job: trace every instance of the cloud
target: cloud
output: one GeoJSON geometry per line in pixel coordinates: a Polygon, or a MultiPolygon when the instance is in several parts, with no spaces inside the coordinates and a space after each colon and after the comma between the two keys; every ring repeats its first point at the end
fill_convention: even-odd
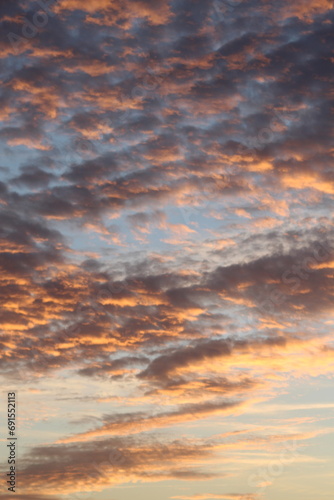
{"type": "Polygon", "coordinates": [[[210,445],[203,444],[199,446],[192,443],[183,444],[177,441],[165,444],[116,438],[102,442],[92,442],[81,445],[58,445],[38,447],[32,449],[25,457],[21,469],[21,480],[24,484],[29,499],[30,492],[48,482],[49,487],[56,494],[69,494],[80,490],[89,491],[100,491],[109,486],[121,484],[126,476],[128,481],[134,480],[144,482],[158,481],[172,479],[176,479],[190,481],[195,479],[200,480],[214,478],[215,474],[191,466],[195,459],[210,455],[210,445]]]}
{"type": "MultiPolygon", "coordinates": [[[[208,480],[217,477],[217,448],[226,450],[228,444],[196,441],[193,434],[222,417],[227,426],[241,414],[246,421],[256,405],[293,390],[295,378],[321,384],[333,371],[332,311],[333,297],[333,219],[331,215],[334,181],[331,164],[331,44],[333,12],[330,0],[266,2],[151,1],[61,0],[50,3],[43,18],[41,2],[2,2],[0,139],[3,151],[0,168],[0,303],[0,375],[18,385],[26,380],[37,385],[75,380],[75,397],[67,386],[56,401],[73,399],[72,431],[46,434],[51,443],[28,449],[23,463],[21,500],[91,490],[131,481],[208,480]],[[120,450],[124,460],[122,470],[109,463],[103,476],[90,466],[107,460],[110,448],[120,450]],[[82,405],[96,402],[96,418],[82,412],[82,405]],[[176,426],[185,434],[179,442],[170,439],[176,426]]],[[[253,493],[216,493],[224,500],[253,500],[253,493]]],[[[256,445],[248,439],[230,445],[246,451],[256,445]]],[[[182,498],[205,499],[188,491],[182,498]]],[[[276,405],[262,409],[267,419],[276,405]]]]}
{"type": "MultiPolygon", "coordinates": [[[[60,498],[59,496],[57,497],[53,495],[47,495],[49,494],[44,495],[34,494],[21,494],[17,492],[15,492],[15,497],[16,495],[17,500],[59,500],[60,498]]],[[[9,497],[8,496],[7,494],[0,494],[0,498],[1,500],[5,500],[9,497]]]]}
{"type": "Polygon", "coordinates": [[[187,495],[176,496],[170,497],[174,499],[187,500],[208,500],[212,499],[233,500],[253,500],[257,498],[257,495],[249,494],[240,494],[236,493],[224,494],[217,494],[211,493],[213,494],[198,494],[186,496],[187,495]]]}
{"type": "Polygon", "coordinates": [[[186,422],[199,420],[213,416],[216,414],[232,414],[239,411],[243,403],[236,401],[208,401],[200,404],[185,405],[173,411],[158,413],[152,416],[141,414],[143,413],[135,414],[106,415],[103,420],[105,424],[96,429],[61,440],[62,443],[86,441],[93,437],[104,435],[126,435],[141,432],[152,429],[174,426],[186,422]]]}

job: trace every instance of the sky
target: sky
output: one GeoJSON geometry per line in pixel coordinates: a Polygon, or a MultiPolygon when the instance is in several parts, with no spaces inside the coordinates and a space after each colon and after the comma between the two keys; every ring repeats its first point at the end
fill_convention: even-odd
{"type": "Polygon", "coordinates": [[[1,500],[157,500],[331,500],[334,484],[333,343],[334,247],[331,81],[333,1],[325,0],[245,0],[31,0],[1,1],[0,74],[0,264],[1,500]],[[7,392],[16,392],[18,451],[17,493],[7,492],[7,392]]]}

